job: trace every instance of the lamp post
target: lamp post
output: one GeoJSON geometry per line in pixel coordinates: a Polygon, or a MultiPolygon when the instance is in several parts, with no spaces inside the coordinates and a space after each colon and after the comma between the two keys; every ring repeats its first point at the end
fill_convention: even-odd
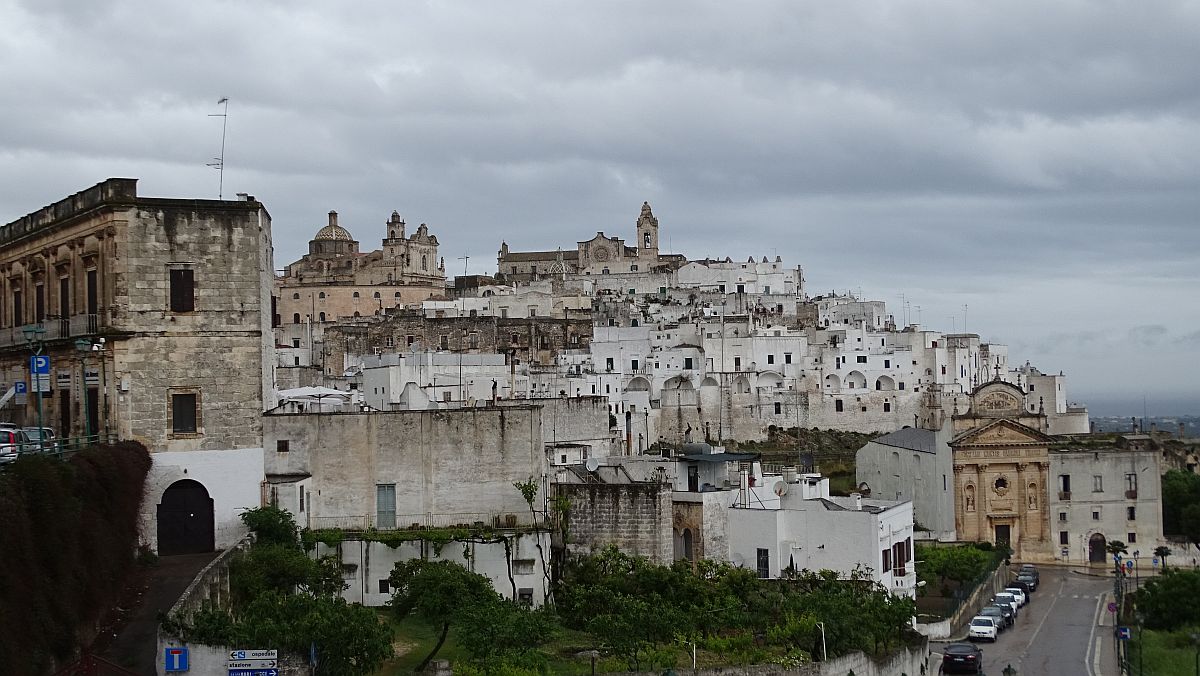
{"type": "Polygon", "coordinates": [[[85,338],[79,338],[75,340],[75,347],[80,352],[82,383],[82,414],[84,425],[84,443],[87,443],[91,436],[90,423],[90,409],[88,405],[88,388],[86,368],[86,357],[92,348],[92,340],[85,338]]]}
{"type": "MultiPolygon", "coordinates": [[[[39,323],[34,325],[29,325],[22,328],[23,335],[34,357],[41,356],[43,349],[43,338],[45,334],[45,327],[39,323]]],[[[33,361],[31,358],[31,384],[37,389],[36,404],[39,440],[39,448],[42,444],[43,426],[41,375],[33,373],[33,361]]]]}

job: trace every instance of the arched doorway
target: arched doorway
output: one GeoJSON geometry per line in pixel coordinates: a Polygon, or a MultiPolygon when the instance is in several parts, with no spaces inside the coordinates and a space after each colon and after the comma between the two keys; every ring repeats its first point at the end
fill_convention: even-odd
{"type": "Polygon", "coordinates": [[[164,493],[157,510],[158,554],[165,555],[211,552],[215,549],[214,514],[214,502],[203,485],[196,481],[186,479],[174,482],[164,493]]]}
{"type": "Polygon", "coordinates": [[[1092,563],[1098,563],[1103,564],[1107,561],[1106,542],[1106,538],[1101,534],[1098,533],[1091,536],[1089,540],[1089,561],[1092,563]]]}

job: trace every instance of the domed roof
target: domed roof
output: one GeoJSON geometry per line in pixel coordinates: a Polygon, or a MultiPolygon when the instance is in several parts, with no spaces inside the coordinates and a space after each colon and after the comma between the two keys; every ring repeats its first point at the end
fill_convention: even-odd
{"type": "Polygon", "coordinates": [[[331,224],[322,228],[315,236],[314,240],[330,240],[353,241],[353,238],[347,230],[336,224],[331,224]]]}

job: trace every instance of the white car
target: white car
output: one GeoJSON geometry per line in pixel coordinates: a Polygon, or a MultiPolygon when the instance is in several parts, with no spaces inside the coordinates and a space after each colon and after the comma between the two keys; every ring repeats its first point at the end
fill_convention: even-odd
{"type": "Polygon", "coordinates": [[[968,638],[972,640],[978,640],[985,639],[995,642],[997,639],[999,630],[994,617],[980,615],[975,617],[970,620],[968,638]]]}
{"type": "Polygon", "coordinates": [[[998,593],[992,598],[992,603],[1006,603],[1011,607],[1015,618],[1019,615],[1019,603],[1014,595],[1007,592],[998,593]]]}
{"type": "Polygon", "coordinates": [[[1019,605],[1023,607],[1029,601],[1024,591],[1019,588],[1012,587],[1010,588],[1005,588],[1004,592],[1011,594],[1017,599],[1019,605]]]}

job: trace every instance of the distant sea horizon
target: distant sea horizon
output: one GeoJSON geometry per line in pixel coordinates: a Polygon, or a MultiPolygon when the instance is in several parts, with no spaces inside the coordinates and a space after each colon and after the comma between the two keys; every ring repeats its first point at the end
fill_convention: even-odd
{"type": "Polygon", "coordinates": [[[1156,418],[1163,417],[1174,418],[1186,416],[1200,417],[1200,393],[1180,395],[1146,394],[1144,401],[1141,395],[1129,396],[1098,395],[1093,397],[1080,393],[1077,398],[1071,396],[1071,402],[1086,405],[1090,417],[1156,418]]]}

